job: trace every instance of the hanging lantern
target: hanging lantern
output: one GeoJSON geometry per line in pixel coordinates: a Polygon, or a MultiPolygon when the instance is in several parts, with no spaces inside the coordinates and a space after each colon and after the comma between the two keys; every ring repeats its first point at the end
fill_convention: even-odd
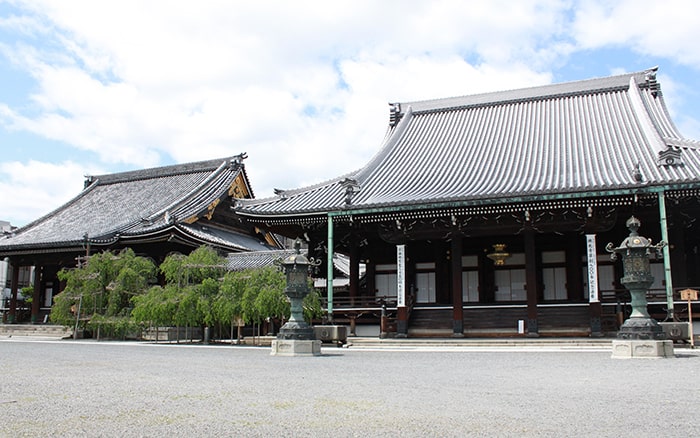
{"type": "Polygon", "coordinates": [[[494,261],[494,266],[502,266],[505,264],[505,260],[512,255],[506,251],[506,244],[500,243],[492,245],[494,250],[492,253],[487,254],[488,258],[494,261]]]}

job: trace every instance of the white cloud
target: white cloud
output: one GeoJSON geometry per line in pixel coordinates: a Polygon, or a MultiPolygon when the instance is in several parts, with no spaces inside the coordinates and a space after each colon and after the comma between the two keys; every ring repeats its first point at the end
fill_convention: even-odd
{"type": "Polygon", "coordinates": [[[387,101],[422,99],[496,89],[506,83],[513,87],[545,82],[548,78],[516,59],[547,57],[538,52],[538,41],[560,30],[561,6],[544,8],[538,2],[494,3],[442,1],[433,3],[375,2],[332,3],[304,2],[210,3],[205,7],[187,2],[137,2],[97,3],[91,1],[62,4],[39,2],[33,5],[37,14],[54,24],[52,45],[28,51],[18,47],[17,52],[33,54],[22,61],[38,80],[39,91],[32,97],[40,115],[14,115],[15,126],[98,154],[104,163],[119,162],[144,166],[155,165],[163,154],[182,162],[248,151],[252,162],[279,163],[280,152],[304,150],[297,160],[284,159],[298,170],[264,185],[266,190],[273,185],[292,186],[354,169],[375,152],[386,127],[387,101]],[[338,159],[329,163],[321,153],[331,147],[338,159]],[[456,54],[477,51],[471,64],[456,54]],[[489,63],[508,64],[507,69],[491,67],[489,63]],[[51,50],[62,45],[59,59],[51,50]]]}
{"type": "Polygon", "coordinates": [[[699,90],[691,89],[682,83],[678,82],[674,77],[664,74],[660,74],[658,79],[662,85],[662,90],[665,102],[672,119],[676,125],[681,134],[687,138],[694,139],[700,139],[700,120],[693,118],[684,112],[684,108],[688,101],[693,100],[697,101],[700,96],[699,90]]]}
{"type": "Polygon", "coordinates": [[[616,2],[594,1],[582,1],[577,4],[576,19],[572,28],[574,36],[582,49],[594,49],[602,47],[630,47],[639,53],[674,59],[678,63],[700,68],[700,53],[697,49],[697,42],[700,38],[700,27],[697,20],[700,15],[700,2],[693,0],[668,0],[663,2],[652,0],[621,0],[616,2]]]}

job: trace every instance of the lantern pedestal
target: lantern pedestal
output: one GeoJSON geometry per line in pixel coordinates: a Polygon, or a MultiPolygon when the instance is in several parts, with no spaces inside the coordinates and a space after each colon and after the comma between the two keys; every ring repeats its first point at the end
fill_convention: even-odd
{"type": "Polygon", "coordinates": [[[307,340],[285,339],[279,339],[279,338],[272,341],[271,355],[282,356],[321,356],[321,340],[307,340]]]}
{"type": "Polygon", "coordinates": [[[617,338],[623,340],[666,340],[666,336],[661,325],[657,321],[652,318],[635,318],[631,317],[623,323],[618,332],[617,338]]]}
{"type": "Polygon", "coordinates": [[[674,358],[674,353],[673,342],[669,340],[622,340],[618,339],[613,341],[612,348],[612,358],[618,358],[622,359],[631,358],[674,358]]]}
{"type": "Polygon", "coordinates": [[[313,328],[302,319],[301,321],[288,321],[280,330],[276,340],[272,340],[271,351],[271,355],[284,356],[317,356],[321,355],[321,340],[316,340],[313,328]]]}
{"type": "Polygon", "coordinates": [[[671,340],[665,340],[666,336],[661,325],[655,320],[648,316],[631,317],[625,321],[618,332],[617,339],[613,341],[612,350],[612,358],[668,358],[675,357],[673,343],[671,340]]]}

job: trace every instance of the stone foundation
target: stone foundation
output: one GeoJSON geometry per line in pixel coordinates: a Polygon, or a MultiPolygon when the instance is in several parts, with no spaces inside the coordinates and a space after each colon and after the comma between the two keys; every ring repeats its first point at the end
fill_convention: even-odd
{"type": "Polygon", "coordinates": [[[612,358],[674,358],[673,342],[669,340],[622,340],[618,339],[613,341],[612,346],[612,358]]]}
{"type": "Polygon", "coordinates": [[[277,339],[272,341],[271,350],[271,355],[282,356],[321,356],[321,340],[277,339]]]}

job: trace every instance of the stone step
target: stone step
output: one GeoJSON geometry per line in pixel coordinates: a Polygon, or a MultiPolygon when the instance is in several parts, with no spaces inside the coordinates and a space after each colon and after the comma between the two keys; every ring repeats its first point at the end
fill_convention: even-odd
{"type": "Polygon", "coordinates": [[[39,324],[35,325],[29,324],[0,324],[0,336],[4,336],[8,337],[13,336],[43,337],[58,338],[68,337],[72,335],[72,329],[58,325],[49,325],[39,324]]]}
{"type": "Polygon", "coordinates": [[[392,338],[348,337],[348,344],[352,347],[455,347],[539,347],[546,348],[550,347],[565,348],[569,347],[576,348],[611,348],[613,339],[609,338],[525,338],[412,338],[392,338]]]}

